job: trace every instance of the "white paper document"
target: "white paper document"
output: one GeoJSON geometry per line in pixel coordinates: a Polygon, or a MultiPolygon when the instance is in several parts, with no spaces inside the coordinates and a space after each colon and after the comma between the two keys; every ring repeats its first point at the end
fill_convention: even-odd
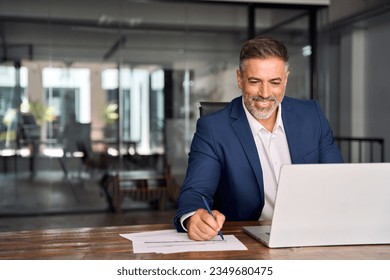
{"type": "Polygon", "coordinates": [[[158,231],[153,231],[137,233],[123,234],[119,235],[133,242],[133,252],[136,253],[163,253],[161,254],[173,253],[197,251],[218,251],[241,250],[247,250],[246,246],[242,243],[233,235],[224,235],[224,239],[223,241],[219,235],[208,241],[194,241],[189,239],[186,233],[179,233],[175,230],[162,230],[158,231]]]}

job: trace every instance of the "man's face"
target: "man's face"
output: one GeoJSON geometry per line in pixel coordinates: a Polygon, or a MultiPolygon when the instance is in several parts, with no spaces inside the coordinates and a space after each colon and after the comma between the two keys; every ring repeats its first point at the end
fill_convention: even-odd
{"type": "Polygon", "coordinates": [[[285,63],[282,59],[273,56],[272,58],[262,59],[257,58],[249,59],[244,62],[242,71],[237,70],[237,80],[238,86],[241,90],[243,95],[245,105],[249,112],[258,120],[266,120],[271,117],[276,117],[277,108],[284,96],[286,86],[289,72],[285,63]]]}

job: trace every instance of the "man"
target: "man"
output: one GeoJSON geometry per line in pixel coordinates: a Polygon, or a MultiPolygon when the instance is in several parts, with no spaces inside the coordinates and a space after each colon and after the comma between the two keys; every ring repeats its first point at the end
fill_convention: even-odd
{"type": "Polygon", "coordinates": [[[288,53],[286,47],[280,42],[270,37],[251,39],[243,45],[240,54],[240,65],[237,71],[237,83],[242,92],[242,96],[236,98],[224,109],[199,119],[189,155],[188,168],[178,201],[178,208],[174,222],[178,231],[187,231],[190,239],[197,240],[208,240],[215,236],[222,227],[225,219],[229,221],[250,220],[271,220],[278,179],[281,166],[285,164],[320,163],[343,163],[342,155],[334,141],[330,126],[317,102],[310,100],[298,100],[284,96],[289,73],[288,66],[288,53]],[[202,197],[215,209],[212,216],[206,211],[202,197]]]}

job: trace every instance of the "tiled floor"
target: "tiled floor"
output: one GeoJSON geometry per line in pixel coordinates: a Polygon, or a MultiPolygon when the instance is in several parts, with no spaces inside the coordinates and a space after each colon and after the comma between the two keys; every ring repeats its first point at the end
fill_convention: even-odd
{"type": "Polygon", "coordinates": [[[33,178],[28,172],[15,174],[0,174],[0,231],[4,231],[82,227],[128,225],[158,223],[172,223],[175,211],[173,203],[169,203],[166,211],[157,211],[155,205],[147,202],[137,202],[126,198],[122,201],[123,213],[113,213],[109,210],[107,202],[99,185],[100,175],[96,174],[92,177],[87,174],[69,174],[68,178],[64,177],[63,173],[54,171],[48,172],[40,171],[33,178]]]}

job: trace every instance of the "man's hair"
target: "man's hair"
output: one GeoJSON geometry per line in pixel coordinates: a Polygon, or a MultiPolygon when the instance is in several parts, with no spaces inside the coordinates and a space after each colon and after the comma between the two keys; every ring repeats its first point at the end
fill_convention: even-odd
{"type": "Polygon", "coordinates": [[[259,37],[252,39],[245,42],[241,49],[240,54],[240,58],[239,65],[241,72],[243,69],[243,64],[247,59],[256,58],[265,59],[273,57],[277,57],[281,59],[285,62],[286,66],[288,66],[288,62],[289,58],[288,51],[285,45],[281,42],[271,37],[259,37]]]}

